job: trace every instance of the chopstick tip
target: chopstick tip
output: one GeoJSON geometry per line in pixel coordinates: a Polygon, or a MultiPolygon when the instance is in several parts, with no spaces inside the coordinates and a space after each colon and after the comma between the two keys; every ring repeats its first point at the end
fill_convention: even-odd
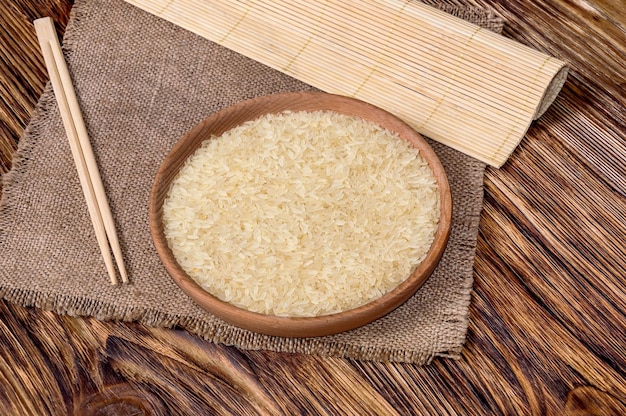
{"type": "Polygon", "coordinates": [[[124,269],[123,268],[120,272],[121,277],[122,279],[122,283],[124,284],[128,284],[129,282],[128,276],[126,270],[124,269]]]}

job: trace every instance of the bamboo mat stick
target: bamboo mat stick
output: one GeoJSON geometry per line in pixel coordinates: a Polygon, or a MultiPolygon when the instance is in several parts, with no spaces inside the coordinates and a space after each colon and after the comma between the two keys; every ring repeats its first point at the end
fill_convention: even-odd
{"type": "Polygon", "coordinates": [[[115,226],[95,159],[71,80],[55,30],[53,21],[50,17],[34,20],[34,25],[59,108],[77,170],[79,178],[100,249],[112,284],[118,283],[112,257],[109,247],[109,242],[113,253],[123,282],[127,283],[128,279],[115,226]]]}
{"type": "Polygon", "coordinates": [[[392,112],[424,135],[497,167],[503,165],[524,135],[533,120],[539,117],[553,101],[565,81],[568,69],[563,62],[417,1],[405,0],[328,0],[313,2],[306,0],[257,0],[239,1],[217,0],[125,0],[132,4],[195,33],[327,92],[359,98],[392,112]]]}

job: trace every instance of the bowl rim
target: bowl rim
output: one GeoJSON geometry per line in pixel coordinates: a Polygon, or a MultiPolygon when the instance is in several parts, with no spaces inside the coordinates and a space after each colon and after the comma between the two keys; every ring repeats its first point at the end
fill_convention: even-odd
{"type": "Polygon", "coordinates": [[[437,155],[421,135],[406,123],[387,111],[358,99],[323,92],[305,91],[272,94],[244,100],[210,115],[190,129],[171,149],[162,162],[154,179],[149,201],[149,223],[153,243],[164,267],[181,290],[203,309],[217,317],[237,327],[268,335],[287,337],[314,337],[334,334],[357,328],[374,321],[396,309],[412,296],[430,276],[441,259],[448,242],[452,220],[452,197],[446,173],[437,155]],[[178,264],[165,238],[161,216],[163,199],[168,192],[172,180],[180,170],[181,157],[193,153],[203,141],[211,138],[210,127],[218,125],[225,129],[221,133],[247,120],[252,120],[265,114],[300,109],[287,108],[277,111],[264,111],[268,104],[285,101],[285,107],[294,107],[307,100],[314,106],[324,103],[318,110],[323,110],[330,106],[332,111],[360,116],[364,113],[368,114],[367,119],[375,122],[384,120],[384,127],[388,128],[419,149],[421,155],[428,163],[437,181],[440,198],[440,218],[434,240],[424,259],[403,282],[381,297],[355,308],[331,314],[312,317],[297,317],[268,315],[247,310],[221,300],[199,286],[178,264]],[[229,116],[240,114],[244,119],[229,125],[229,116]]]}

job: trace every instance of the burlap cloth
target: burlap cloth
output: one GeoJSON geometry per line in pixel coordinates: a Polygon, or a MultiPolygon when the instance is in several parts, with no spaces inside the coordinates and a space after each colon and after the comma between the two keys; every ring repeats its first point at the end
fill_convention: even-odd
{"type": "MultiPolygon", "coordinates": [[[[96,241],[56,102],[48,85],[21,140],[11,171],[3,177],[3,194],[0,203],[0,295],[8,301],[71,315],[92,316],[104,320],[138,321],[148,325],[183,328],[215,342],[245,348],[349,357],[359,359],[426,363],[436,356],[457,356],[466,336],[477,231],[482,204],[484,164],[449,148],[432,143],[448,173],[454,199],[454,217],[450,241],[442,261],[430,279],[406,304],[380,320],[356,330],[323,338],[287,339],[259,335],[232,327],[201,310],[174,284],[161,264],[151,241],[148,224],[148,200],[153,178],[163,158],[183,134],[209,114],[245,99],[277,92],[314,89],[309,86],[197,36],[119,0],[76,1],[64,40],[64,49],[116,223],[132,284],[111,287],[96,241]]],[[[502,29],[502,20],[481,9],[442,5],[445,10],[496,31],[502,29]]]]}

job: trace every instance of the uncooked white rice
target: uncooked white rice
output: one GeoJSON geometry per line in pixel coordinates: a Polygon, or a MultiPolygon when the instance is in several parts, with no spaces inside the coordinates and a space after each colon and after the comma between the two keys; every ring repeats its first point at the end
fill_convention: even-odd
{"type": "Polygon", "coordinates": [[[439,218],[439,195],[432,171],[414,147],[378,125],[355,117],[319,111],[315,112],[287,112],[250,121],[204,143],[185,163],[173,183],[163,206],[163,218],[166,237],[175,257],[185,271],[206,290],[221,299],[251,311],[280,316],[317,316],[354,308],[382,296],[407,278],[426,255],[434,238],[439,218]]]}

